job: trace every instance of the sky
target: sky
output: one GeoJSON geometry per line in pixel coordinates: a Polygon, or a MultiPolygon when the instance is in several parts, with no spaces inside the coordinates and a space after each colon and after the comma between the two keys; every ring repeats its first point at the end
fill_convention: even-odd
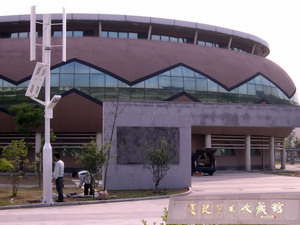
{"type": "Polygon", "coordinates": [[[251,34],[256,36],[268,42],[271,51],[267,58],[273,61],[285,70],[293,80],[297,88],[299,95],[300,91],[300,67],[298,67],[300,50],[300,0],[183,0],[98,0],[86,0],[82,1],[70,0],[10,0],[5,2],[0,8],[0,16],[11,15],[30,14],[30,6],[36,5],[36,14],[51,13],[61,13],[64,6],[67,13],[87,13],[128,15],[163,18],[180,20],[200,23],[223,27],[251,34]]]}

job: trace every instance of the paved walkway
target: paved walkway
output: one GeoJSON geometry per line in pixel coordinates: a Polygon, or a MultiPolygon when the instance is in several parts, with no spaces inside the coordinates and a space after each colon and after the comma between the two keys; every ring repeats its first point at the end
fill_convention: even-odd
{"type": "MultiPolygon", "coordinates": [[[[163,208],[168,207],[169,199],[159,199],[155,200],[147,200],[124,202],[107,203],[84,205],[78,205],[54,207],[36,208],[24,208],[18,209],[0,210],[0,225],[50,225],[54,224],[65,225],[96,225],[142,225],[141,221],[144,219],[151,225],[155,222],[161,222],[161,217],[163,213],[163,208]]],[[[199,195],[235,193],[268,193],[295,192],[300,193],[300,178],[275,175],[265,173],[253,172],[249,173],[245,172],[217,172],[212,176],[192,177],[192,186],[193,190],[191,195],[199,195]]]]}

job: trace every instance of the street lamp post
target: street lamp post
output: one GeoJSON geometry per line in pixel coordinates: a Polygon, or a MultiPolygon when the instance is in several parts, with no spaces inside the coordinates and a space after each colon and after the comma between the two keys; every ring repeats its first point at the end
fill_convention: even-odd
{"type": "MultiPolygon", "coordinates": [[[[51,14],[43,14],[43,32],[42,55],[42,63],[37,63],[37,64],[31,79],[27,90],[25,95],[36,101],[41,104],[45,106],[45,143],[43,149],[43,198],[42,202],[45,204],[53,204],[52,189],[53,188],[52,181],[52,147],[50,141],[50,121],[53,117],[53,107],[57,104],[61,97],[60,95],[54,95],[50,101],[50,83],[51,52],[52,47],[51,44],[51,14]],[[38,99],[37,98],[42,84],[45,80],[45,100],[44,102],[38,99]]],[[[34,61],[36,56],[35,25],[35,5],[31,9],[31,13],[30,46],[30,59],[34,61]]],[[[63,24],[62,57],[63,61],[66,61],[66,19],[65,8],[63,11],[63,24]]]]}

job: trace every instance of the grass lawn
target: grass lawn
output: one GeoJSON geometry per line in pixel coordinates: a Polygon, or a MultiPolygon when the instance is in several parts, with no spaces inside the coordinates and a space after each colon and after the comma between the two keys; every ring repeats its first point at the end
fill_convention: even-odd
{"type": "MultiPolygon", "coordinates": [[[[42,198],[43,193],[43,189],[38,187],[38,176],[32,175],[25,175],[23,179],[20,181],[20,185],[17,197],[12,197],[12,187],[0,187],[0,206],[17,205],[31,204],[36,203],[40,203],[42,198]],[[34,187],[22,187],[22,185],[34,185],[34,187]]],[[[112,191],[108,191],[108,199],[117,199],[134,198],[143,197],[160,196],[181,193],[188,191],[188,187],[183,189],[170,189],[154,191],[155,190],[144,190],[112,191]]],[[[76,190],[76,186],[71,177],[66,176],[63,183],[67,186],[64,189],[64,194],[68,194],[76,192],[78,194],[83,193],[83,190],[81,189],[76,190]]],[[[0,175],[0,184],[11,184],[11,175],[0,175]]],[[[71,198],[65,198],[65,202],[74,201],[89,201],[94,200],[90,197],[84,198],[71,198]]],[[[53,193],[56,193],[55,185],[54,184],[53,193]]]]}

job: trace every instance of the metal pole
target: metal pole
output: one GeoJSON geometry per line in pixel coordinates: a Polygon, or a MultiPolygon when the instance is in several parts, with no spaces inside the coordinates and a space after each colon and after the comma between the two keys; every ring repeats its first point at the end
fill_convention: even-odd
{"type": "Polygon", "coordinates": [[[50,76],[51,54],[51,14],[44,14],[43,17],[43,61],[46,65],[45,91],[45,143],[43,149],[43,203],[49,204],[53,204],[52,189],[52,148],[50,142],[50,120],[52,117],[52,109],[49,109],[50,99],[50,76]]]}

